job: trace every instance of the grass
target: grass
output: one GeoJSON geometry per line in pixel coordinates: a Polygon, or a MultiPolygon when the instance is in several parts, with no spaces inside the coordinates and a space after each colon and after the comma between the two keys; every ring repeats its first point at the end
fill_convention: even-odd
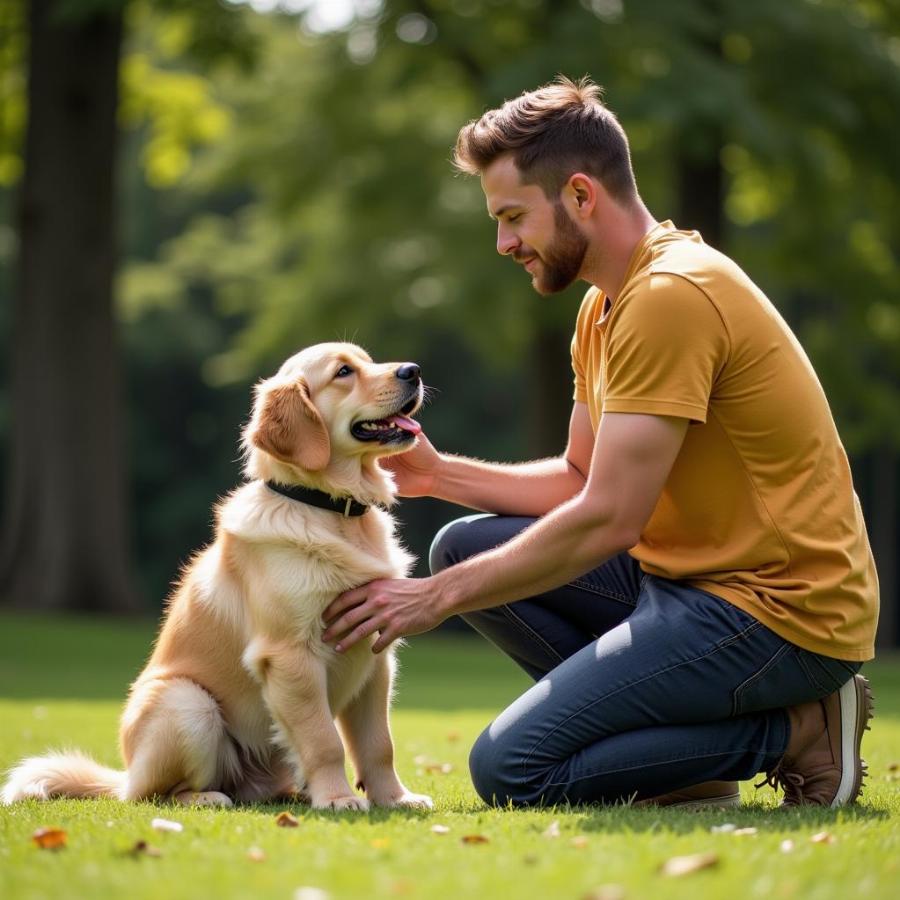
{"type": "MultiPolygon", "coordinates": [[[[483,806],[469,785],[466,761],[468,748],[485,724],[528,683],[513,665],[476,639],[437,637],[416,638],[402,652],[403,671],[393,720],[399,772],[410,788],[432,794],[436,808],[432,814],[376,811],[363,815],[315,813],[295,805],[299,828],[278,828],[274,819],[283,806],[258,806],[232,810],[191,810],[159,804],[124,805],[111,801],[57,801],[0,808],[0,897],[17,900],[28,898],[294,898],[302,886],[319,888],[332,898],[563,898],[608,897],[798,898],[894,897],[900,878],[900,782],[895,768],[900,759],[900,658],[867,666],[876,697],[877,719],[864,747],[872,774],[862,804],[845,810],[778,811],[771,791],[743,784],[745,807],[729,813],[619,808],[562,808],[534,811],[494,811],[483,806]],[[658,868],[669,857],[704,852],[717,853],[716,866],[681,878],[663,877],[658,868]],[[65,829],[69,846],[56,852],[33,846],[31,834],[42,825],[65,829]],[[155,832],[149,823],[157,815],[183,823],[182,833],[155,832]],[[726,822],[757,829],[756,834],[711,833],[710,827],[726,822]],[[159,857],[129,852],[141,839],[159,850],[159,857]],[[809,837],[826,830],[834,841],[813,843],[809,837]],[[464,844],[464,835],[483,835],[487,843],[464,844]],[[254,862],[247,852],[257,847],[265,857],[254,862]],[[450,828],[446,835],[431,832],[436,823],[450,828]],[[785,839],[795,842],[791,853],[779,849],[785,839]],[[544,835],[555,821],[560,835],[544,835]]],[[[116,727],[122,696],[146,655],[154,626],[67,618],[43,619],[5,615],[0,622],[0,770],[24,755],[62,746],[78,746],[105,763],[117,765],[116,727]]]]}

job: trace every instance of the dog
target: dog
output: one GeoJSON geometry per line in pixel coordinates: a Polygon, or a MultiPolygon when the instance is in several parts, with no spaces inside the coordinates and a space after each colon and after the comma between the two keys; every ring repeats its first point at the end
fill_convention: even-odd
{"type": "Polygon", "coordinates": [[[386,508],[396,499],[392,477],[378,465],[379,458],[410,449],[421,429],[411,417],[422,404],[424,388],[416,364],[376,364],[362,348],[344,342],[310,346],[288,359],[274,376],[257,384],[251,420],[242,433],[246,481],[217,506],[215,540],[191,559],[174,589],[150,659],[130,689],[120,722],[120,745],[125,771],[109,769],[78,753],[59,753],[26,759],[12,770],[1,794],[4,804],[30,798],[107,796],[132,801],[156,797],[187,805],[223,806],[297,796],[318,809],[365,811],[370,806],[431,809],[431,798],[407,790],[396,775],[388,718],[395,661],[392,647],[377,655],[370,651],[374,636],[339,654],[322,642],[322,613],[337,594],[371,580],[407,576],[413,560],[395,537],[395,524],[386,508]],[[345,773],[345,746],[365,797],[352,790],[345,773]]]}

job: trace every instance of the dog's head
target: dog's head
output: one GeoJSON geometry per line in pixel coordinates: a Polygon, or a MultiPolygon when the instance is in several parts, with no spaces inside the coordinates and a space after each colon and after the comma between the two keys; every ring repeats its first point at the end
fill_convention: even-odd
{"type": "Polygon", "coordinates": [[[244,433],[244,445],[248,455],[248,474],[252,477],[272,478],[284,473],[284,465],[298,474],[323,473],[332,469],[336,475],[347,475],[350,468],[371,467],[372,460],[409,449],[421,429],[410,417],[422,404],[423,387],[418,366],[412,363],[376,364],[364,350],[351,343],[329,343],[312,346],[289,358],[275,375],[257,384],[252,418],[244,433]]]}

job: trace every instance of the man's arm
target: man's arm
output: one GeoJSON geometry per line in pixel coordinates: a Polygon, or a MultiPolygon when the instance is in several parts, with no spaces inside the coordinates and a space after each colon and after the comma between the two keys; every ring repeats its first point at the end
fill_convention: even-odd
{"type": "Polygon", "coordinates": [[[343,650],[376,631],[381,634],[372,648],[377,652],[398,637],[431,629],[452,614],[500,605],[541,593],[568,582],[599,565],[612,556],[634,545],[651,515],[681,447],[688,425],[687,419],[637,414],[607,413],[602,419],[587,480],[581,492],[557,507],[507,543],[427,578],[378,581],[344,593],[325,611],[325,621],[329,623],[323,638],[343,650]]]}
{"type": "Polygon", "coordinates": [[[593,452],[594,437],[586,403],[576,403],[571,414],[567,447],[562,457],[517,464],[491,463],[437,452],[423,436],[418,446],[407,453],[386,459],[381,464],[394,473],[401,496],[432,496],[475,509],[506,515],[540,516],[577,494],[584,486],[593,452]]]}

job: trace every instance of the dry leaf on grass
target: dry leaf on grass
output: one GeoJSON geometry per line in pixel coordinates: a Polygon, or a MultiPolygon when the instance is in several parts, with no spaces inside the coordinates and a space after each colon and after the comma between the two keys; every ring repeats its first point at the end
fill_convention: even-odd
{"type": "Polygon", "coordinates": [[[558,838],[561,834],[558,820],[554,820],[543,832],[542,835],[546,838],[558,838]]]}
{"type": "Polygon", "coordinates": [[[574,836],[571,840],[571,845],[577,849],[583,849],[587,848],[589,844],[589,839],[585,836],[580,835],[574,836]]]}
{"type": "Polygon", "coordinates": [[[471,834],[465,835],[461,838],[462,843],[467,844],[484,844],[489,842],[489,840],[486,836],[479,834],[471,834]]]}
{"type": "Polygon", "coordinates": [[[830,832],[824,831],[815,834],[810,837],[810,841],[813,843],[822,844],[827,844],[829,845],[835,843],[836,839],[830,832]]]}
{"type": "Polygon", "coordinates": [[[710,831],[712,833],[729,833],[737,831],[737,826],[732,823],[722,823],[724,824],[711,826],[710,831]]]}
{"type": "Polygon", "coordinates": [[[283,811],[276,816],[276,824],[280,827],[287,827],[294,828],[299,826],[299,820],[288,811],[283,811]]]}
{"type": "Polygon", "coordinates": [[[705,852],[690,855],[674,857],[664,862],[660,868],[660,873],[666,876],[679,877],[717,866],[720,860],[718,854],[711,852],[705,852]]]}
{"type": "Polygon", "coordinates": [[[746,827],[737,829],[733,832],[734,836],[750,836],[758,834],[758,829],[754,827],[746,827]]]}
{"type": "Polygon", "coordinates": [[[147,843],[145,840],[138,840],[128,852],[134,856],[161,857],[162,853],[160,849],[147,843]]]}
{"type": "Polygon", "coordinates": [[[888,764],[888,771],[893,772],[897,772],[900,768],[900,763],[895,762],[888,764]]]}
{"type": "Polygon", "coordinates": [[[382,849],[388,847],[390,844],[390,840],[387,838],[375,838],[370,841],[370,846],[377,849],[382,849]]]}
{"type": "Polygon", "coordinates": [[[257,862],[263,862],[266,858],[265,852],[260,847],[253,846],[248,849],[247,853],[247,857],[250,861],[257,862]]]}
{"type": "Polygon", "coordinates": [[[448,826],[440,824],[432,824],[430,831],[436,834],[443,835],[450,833],[450,829],[448,826]]]}
{"type": "Polygon", "coordinates": [[[66,847],[67,843],[67,833],[64,829],[43,827],[36,830],[32,835],[32,841],[38,848],[43,849],[57,850],[66,847]]]}
{"type": "Polygon", "coordinates": [[[154,830],[177,833],[182,832],[184,827],[181,823],[160,818],[154,818],[151,822],[151,826],[154,830]]]}
{"type": "Polygon", "coordinates": [[[460,738],[460,733],[457,731],[451,731],[447,733],[446,737],[449,742],[457,742],[460,738]]]}
{"type": "Polygon", "coordinates": [[[616,884],[602,885],[583,896],[583,900],[624,900],[626,893],[624,886],[616,884]]]}
{"type": "Polygon", "coordinates": [[[320,888],[311,886],[303,886],[296,889],[293,896],[293,900],[329,900],[329,894],[324,890],[320,888]]]}

